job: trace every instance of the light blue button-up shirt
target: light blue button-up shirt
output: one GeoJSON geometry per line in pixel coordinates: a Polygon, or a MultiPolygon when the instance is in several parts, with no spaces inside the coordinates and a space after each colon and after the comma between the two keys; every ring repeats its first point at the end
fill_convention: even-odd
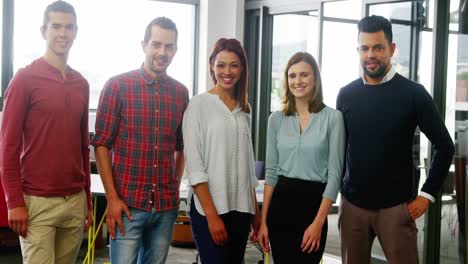
{"type": "Polygon", "coordinates": [[[307,126],[301,134],[300,131],[300,123],[298,114],[287,116],[281,111],[275,112],[270,116],[269,120],[267,136],[266,169],[266,175],[265,184],[272,186],[276,185],[279,175],[283,175],[287,177],[319,182],[327,184],[323,196],[335,202],[339,190],[342,173],[344,156],[345,140],[345,131],[343,118],[341,112],[325,106],[319,113],[311,113],[310,119],[307,126]]]}

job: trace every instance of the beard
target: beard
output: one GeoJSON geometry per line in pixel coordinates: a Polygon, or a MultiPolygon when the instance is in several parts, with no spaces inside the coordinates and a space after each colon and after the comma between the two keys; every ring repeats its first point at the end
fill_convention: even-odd
{"type": "Polygon", "coordinates": [[[146,60],[150,70],[158,74],[167,72],[166,71],[168,66],[169,58],[168,56],[158,56],[157,58],[153,59],[153,57],[147,57],[146,60]],[[154,62],[154,60],[159,61],[161,61],[166,65],[161,68],[154,62]]]}
{"type": "Polygon", "coordinates": [[[366,62],[362,63],[362,67],[365,74],[371,78],[379,78],[384,76],[386,72],[387,67],[388,66],[378,61],[375,61],[373,62],[378,64],[378,66],[375,70],[371,71],[367,69],[366,64],[367,64],[366,62]]]}

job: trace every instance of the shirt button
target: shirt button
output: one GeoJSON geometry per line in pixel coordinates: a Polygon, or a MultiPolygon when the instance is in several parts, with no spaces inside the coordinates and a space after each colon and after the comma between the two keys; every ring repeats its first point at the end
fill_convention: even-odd
{"type": "Polygon", "coordinates": [[[159,95],[158,91],[157,93],[156,91],[155,95],[159,95]]]}
{"type": "Polygon", "coordinates": [[[157,166],[157,164],[152,165],[156,168],[157,166]]]}
{"type": "Polygon", "coordinates": [[[160,111],[157,109],[154,111],[157,113],[160,111]]]}
{"type": "Polygon", "coordinates": [[[153,148],[157,150],[158,148],[158,146],[156,146],[153,148]]]}
{"type": "Polygon", "coordinates": [[[152,204],[154,202],[150,200],[149,203],[152,204]]]}

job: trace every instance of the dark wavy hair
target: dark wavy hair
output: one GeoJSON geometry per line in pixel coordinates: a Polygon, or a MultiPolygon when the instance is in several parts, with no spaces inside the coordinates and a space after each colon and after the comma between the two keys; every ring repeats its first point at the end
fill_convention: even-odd
{"type": "Polygon", "coordinates": [[[292,115],[297,111],[296,107],[295,96],[291,92],[289,88],[289,81],[288,72],[291,66],[298,63],[302,61],[308,63],[312,67],[314,82],[312,93],[309,100],[309,112],[316,113],[323,109],[324,105],[323,101],[322,84],[320,72],[318,65],[316,61],[312,55],[306,52],[297,52],[290,58],[287,64],[286,68],[284,72],[284,95],[282,98],[282,110],[286,116],[292,115]]]}
{"type": "Polygon", "coordinates": [[[244,50],[241,44],[238,40],[231,38],[233,39],[220,38],[214,45],[213,49],[209,58],[210,70],[210,74],[213,82],[216,86],[217,83],[214,72],[212,68],[214,64],[217,54],[223,51],[227,51],[235,53],[239,57],[241,64],[242,70],[240,78],[235,86],[234,96],[238,101],[243,112],[250,113],[250,108],[248,102],[248,64],[246,55],[244,50]]]}

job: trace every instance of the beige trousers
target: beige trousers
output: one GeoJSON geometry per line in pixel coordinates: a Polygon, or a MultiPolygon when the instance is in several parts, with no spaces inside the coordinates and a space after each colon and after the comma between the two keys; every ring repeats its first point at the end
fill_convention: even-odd
{"type": "Polygon", "coordinates": [[[25,201],[28,212],[28,231],[25,238],[20,236],[20,241],[24,264],[68,264],[75,263],[78,252],[82,242],[87,210],[87,203],[85,191],[84,190],[79,193],[63,197],[42,197],[25,195],[25,201]]]}
{"type": "Polygon", "coordinates": [[[414,220],[410,217],[406,203],[383,209],[375,210],[368,210],[354,205],[343,198],[340,208],[338,224],[340,229],[342,260],[342,264],[367,264],[371,263],[371,251],[373,242],[376,236],[378,238],[383,250],[389,264],[418,264],[417,235],[417,228],[414,220]]]}

